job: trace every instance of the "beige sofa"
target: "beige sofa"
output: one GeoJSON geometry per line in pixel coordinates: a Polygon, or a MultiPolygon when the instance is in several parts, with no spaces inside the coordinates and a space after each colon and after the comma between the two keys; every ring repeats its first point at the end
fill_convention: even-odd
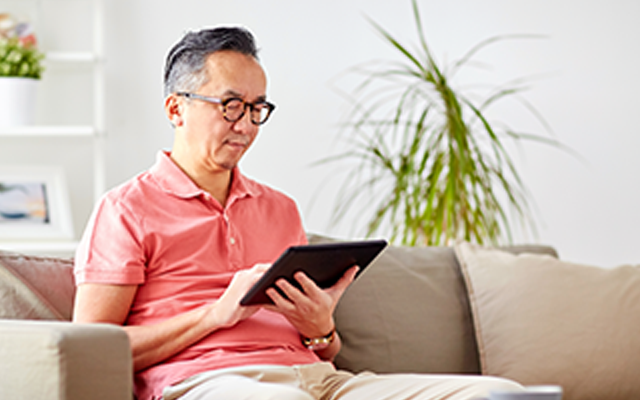
{"type": "MultiPolygon", "coordinates": [[[[488,374],[508,377],[526,384],[561,384],[565,391],[565,400],[640,400],[640,342],[640,272],[636,266],[607,269],[571,264],[558,260],[554,249],[546,246],[524,246],[508,248],[508,252],[461,243],[453,247],[410,248],[391,246],[347,291],[336,312],[336,322],[345,346],[335,361],[338,367],[354,371],[488,374]]],[[[74,291],[71,260],[0,253],[0,399],[45,399],[58,400],[131,399],[132,370],[127,338],[121,328],[102,324],[80,325],[69,323],[74,291]]],[[[311,243],[333,241],[327,238],[311,235],[311,243]]]]}

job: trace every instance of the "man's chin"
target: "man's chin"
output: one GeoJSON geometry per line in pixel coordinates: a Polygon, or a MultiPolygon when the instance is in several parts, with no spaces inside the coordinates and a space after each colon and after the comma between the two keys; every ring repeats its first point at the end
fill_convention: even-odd
{"type": "Polygon", "coordinates": [[[237,166],[238,162],[239,161],[231,160],[221,160],[218,162],[216,162],[216,166],[220,169],[222,170],[231,171],[237,166]]]}
{"type": "Polygon", "coordinates": [[[243,152],[238,152],[234,154],[225,154],[221,156],[214,158],[213,160],[217,166],[221,169],[232,171],[238,165],[241,159],[244,154],[244,150],[243,152]]]}

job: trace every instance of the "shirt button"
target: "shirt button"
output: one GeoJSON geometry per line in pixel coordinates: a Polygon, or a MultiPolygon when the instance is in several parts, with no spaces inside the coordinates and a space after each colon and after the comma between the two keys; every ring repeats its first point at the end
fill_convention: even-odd
{"type": "Polygon", "coordinates": [[[230,244],[233,245],[237,242],[236,241],[235,238],[231,237],[233,238],[230,238],[230,244]]]}

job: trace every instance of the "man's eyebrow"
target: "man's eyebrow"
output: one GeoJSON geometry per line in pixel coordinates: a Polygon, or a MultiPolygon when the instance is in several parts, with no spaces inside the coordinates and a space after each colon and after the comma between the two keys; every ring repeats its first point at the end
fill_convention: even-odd
{"type": "MultiPolygon", "coordinates": [[[[229,89],[224,92],[222,96],[224,98],[228,98],[232,97],[243,98],[242,94],[239,93],[233,90],[229,89]]],[[[262,95],[257,97],[254,101],[255,102],[263,102],[267,99],[266,95],[262,95]]]]}
{"type": "Polygon", "coordinates": [[[225,97],[242,97],[242,95],[240,93],[236,92],[233,90],[226,90],[223,94],[222,96],[225,97]]]}

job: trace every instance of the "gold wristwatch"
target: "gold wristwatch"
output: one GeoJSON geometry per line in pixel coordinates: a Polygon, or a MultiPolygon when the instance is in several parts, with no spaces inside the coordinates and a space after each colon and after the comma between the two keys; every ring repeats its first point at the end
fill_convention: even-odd
{"type": "Polygon", "coordinates": [[[321,337],[311,338],[302,337],[302,342],[309,350],[316,351],[321,350],[327,348],[334,341],[336,333],[335,328],[327,335],[321,337]]]}

